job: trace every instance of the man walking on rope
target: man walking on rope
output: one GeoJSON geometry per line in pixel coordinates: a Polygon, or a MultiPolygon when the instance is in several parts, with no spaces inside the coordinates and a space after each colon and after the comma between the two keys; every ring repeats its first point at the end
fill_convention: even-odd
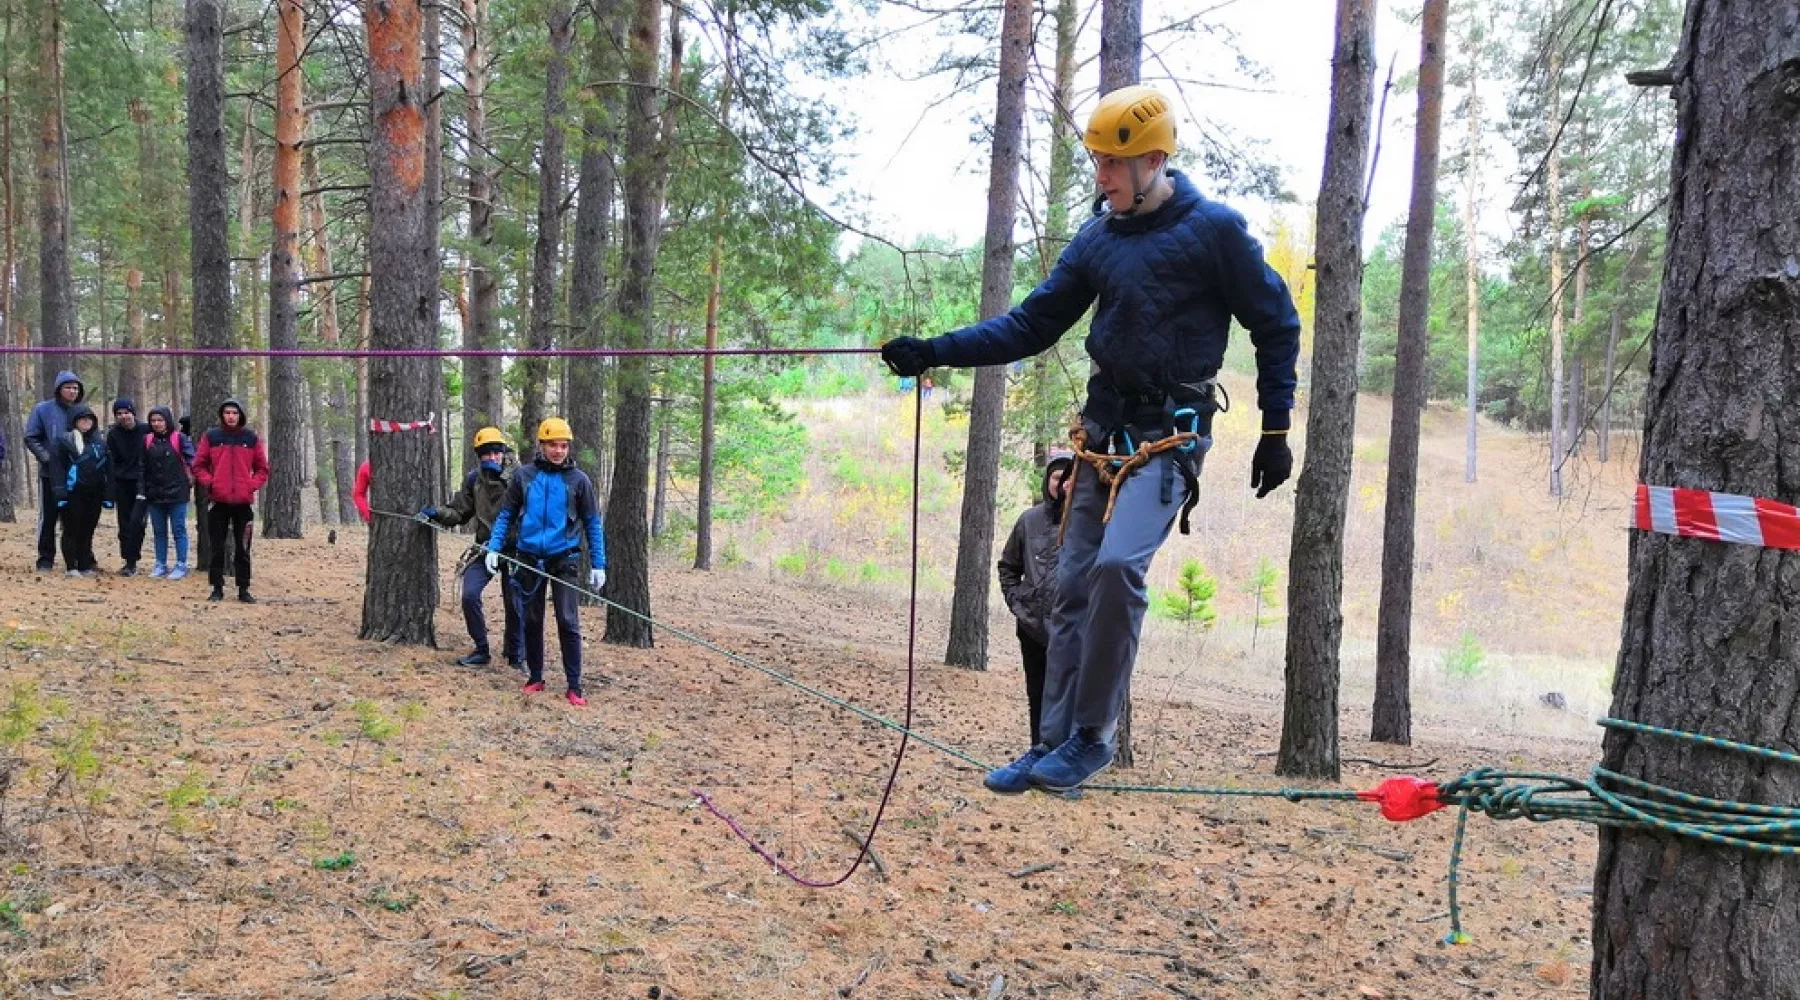
{"type": "Polygon", "coordinates": [[[489,577],[500,573],[500,553],[516,528],[517,559],[538,572],[519,570],[516,579],[517,594],[524,607],[524,649],[529,675],[523,689],[527,694],[543,692],[545,591],[553,600],[569,704],[579,707],[587,704],[581,686],[582,653],[577,585],[583,579],[581,561],[584,533],[591,559],[585,578],[589,590],[598,592],[605,583],[605,552],[602,525],[592,481],[573,463],[571,426],[563,418],[551,417],[541,422],[537,434],[539,451],[532,465],[515,471],[488,538],[485,565],[489,577]]]}
{"type": "Polygon", "coordinates": [[[1097,366],[1074,438],[1081,457],[1073,471],[1052,617],[1040,743],[985,778],[988,789],[1004,794],[1076,788],[1108,766],[1148,599],[1144,576],[1177,517],[1197,501],[1197,475],[1211,436],[1219,370],[1233,316],[1248,329],[1255,349],[1263,436],[1253,458],[1251,485],[1263,497],[1290,477],[1293,459],[1286,441],[1294,399],[1300,323],[1290,295],[1237,211],[1203,197],[1186,176],[1167,167],[1176,149],[1174,121],[1167,100],[1153,88],[1134,85],[1105,94],[1089,121],[1085,139],[1101,194],[1094,217],[1068,244],[1048,278],[1010,312],[933,339],[899,338],[884,345],[881,356],[898,376],[921,375],[932,366],[967,367],[1004,364],[1048,350],[1098,300],[1085,348],[1097,366]],[[1100,477],[1116,469],[1106,454],[1124,456],[1151,442],[1143,461],[1120,465],[1114,491],[1100,477]],[[1172,487],[1179,474],[1188,494],[1184,508],[1172,487]]]}
{"type": "MultiPolygon", "coordinates": [[[[488,572],[485,551],[509,488],[513,464],[509,461],[510,449],[501,430],[491,426],[478,429],[472,443],[480,464],[466,476],[459,492],[441,508],[425,507],[418,515],[448,529],[474,520],[476,547],[463,556],[461,600],[465,622],[476,649],[455,662],[466,666],[485,666],[491,662],[489,636],[482,604],[482,593],[495,574],[488,572]]],[[[516,669],[524,666],[518,625],[514,581],[511,572],[499,572],[503,612],[503,651],[506,661],[516,669]]],[[[514,541],[503,540],[501,550],[511,554],[516,547],[517,530],[513,530],[514,541]]]]}

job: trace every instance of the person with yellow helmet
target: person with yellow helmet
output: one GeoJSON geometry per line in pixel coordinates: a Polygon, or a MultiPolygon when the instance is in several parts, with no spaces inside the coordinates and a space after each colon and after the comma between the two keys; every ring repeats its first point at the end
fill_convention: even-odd
{"type": "Polygon", "coordinates": [[[1264,497],[1291,476],[1293,460],[1286,441],[1295,394],[1300,322],[1290,294],[1238,212],[1201,194],[1185,174],[1168,166],[1177,149],[1174,113],[1168,99],[1153,87],[1131,86],[1107,93],[1089,119],[1084,138],[1099,192],[1095,216],[1070,240],[1047,279],[1009,312],[932,339],[899,337],[882,346],[882,358],[897,376],[919,376],[933,366],[970,367],[1005,364],[1045,352],[1095,304],[1085,346],[1094,363],[1079,427],[1090,450],[1120,453],[1181,430],[1195,433],[1194,445],[1158,454],[1121,484],[1110,521],[1105,518],[1108,488],[1078,467],[1068,499],[1051,621],[1039,742],[1011,763],[990,773],[984,784],[996,793],[1017,794],[1034,787],[1057,792],[1079,786],[1112,764],[1117,720],[1126,694],[1148,598],[1145,572],[1181,513],[1183,524],[1198,495],[1198,477],[1220,404],[1217,377],[1234,317],[1248,330],[1257,360],[1262,436],[1252,461],[1251,487],[1264,497]],[[1178,474],[1186,487],[1184,499],[1174,494],[1178,474]]]}
{"type": "Polygon", "coordinates": [[[583,580],[582,551],[585,536],[589,558],[585,580],[588,590],[598,591],[604,586],[606,561],[602,524],[593,483],[576,465],[572,455],[572,432],[567,420],[553,416],[542,421],[537,431],[538,453],[531,466],[519,469],[513,476],[488,541],[485,565],[490,576],[499,573],[500,556],[510,532],[516,532],[517,559],[537,571],[518,571],[514,583],[523,611],[523,639],[528,678],[522,690],[529,694],[543,691],[545,605],[547,590],[554,606],[569,704],[579,707],[587,704],[581,686],[582,660],[578,587],[583,580]]]}
{"type": "MultiPolygon", "coordinates": [[[[478,429],[471,444],[480,463],[467,474],[458,492],[441,507],[425,507],[418,515],[446,528],[475,523],[475,546],[465,553],[458,567],[462,579],[461,604],[467,630],[475,646],[473,652],[454,661],[461,666],[485,666],[491,662],[489,635],[483,608],[483,592],[495,574],[487,569],[485,554],[508,489],[516,463],[511,460],[511,449],[500,429],[490,426],[478,429]]],[[[503,572],[499,574],[503,613],[503,656],[514,669],[524,669],[522,630],[512,576],[503,572]]],[[[516,544],[515,539],[503,539],[502,550],[510,552],[516,544]]]]}

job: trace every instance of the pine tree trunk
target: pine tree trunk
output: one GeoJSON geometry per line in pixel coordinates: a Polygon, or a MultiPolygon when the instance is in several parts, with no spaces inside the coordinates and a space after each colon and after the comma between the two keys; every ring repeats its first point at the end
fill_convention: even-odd
{"type": "Polygon", "coordinates": [[[1290,557],[1284,719],[1277,764],[1278,774],[1336,780],[1339,773],[1338,691],[1341,642],[1344,526],[1352,466],[1357,380],[1355,367],[1361,331],[1363,180],[1369,153],[1375,73],[1373,0],[1337,0],[1331,108],[1323,177],[1317,211],[1317,286],[1312,391],[1306,426],[1304,461],[1298,483],[1290,557]]]}
{"type": "MultiPolygon", "coordinates": [[[[701,432],[696,513],[696,548],[695,569],[712,570],[712,540],[717,388],[716,358],[710,353],[703,358],[701,432]]],[[[711,352],[719,347],[718,315],[722,290],[723,252],[723,218],[727,209],[721,198],[715,207],[715,217],[722,230],[714,234],[709,267],[709,289],[705,312],[705,349],[711,352]]],[[[728,77],[720,87],[719,114],[721,122],[728,126],[731,112],[731,89],[728,77]]],[[[727,37],[735,32],[735,5],[727,0],[727,37]]]]}
{"type": "Polygon", "coordinates": [[[1466,355],[1466,418],[1465,483],[1475,483],[1478,477],[1477,449],[1479,390],[1479,264],[1478,199],[1480,156],[1480,109],[1478,88],[1479,56],[1472,51],[1469,82],[1468,147],[1465,169],[1466,196],[1464,210],[1465,261],[1466,355]]]}
{"type": "MultiPolygon", "coordinates": [[[[592,349],[606,346],[606,261],[611,240],[616,170],[613,155],[622,90],[614,86],[587,98],[583,110],[578,185],[578,202],[573,243],[570,296],[571,346],[592,349]]],[[[605,361],[598,357],[569,358],[568,416],[575,434],[578,463],[594,477],[602,465],[605,437],[605,361]]],[[[607,0],[596,13],[594,33],[587,53],[585,73],[589,81],[615,80],[620,74],[624,30],[622,5],[616,0],[607,0]]]]}
{"type": "MultiPolygon", "coordinates": [[[[301,149],[305,136],[303,81],[300,52],[305,40],[303,11],[299,0],[276,0],[277,15],[275,140],[272,179],[272,240],[269,258],[269,347],[276,351],[299,348],[297,304],[300,268],[298,242],[301,217],[301,149]]],[[[303,537],[302,501],[305,440],[301,419],[303,385],[298,358],[272,357],[269,364],[268,449],[270,476],[262,498],[263,536],[290,539],[303,537]]]]}
{"type": "MultiPolygon", "coordinates": [[[[1693,0],[1688,9],[1676,71],[1677,123],[1666,262],[1650,365],[1640,482],[1792,501],[1800,488],[1795,456],[1800,443],[1800,319],[1793,253],[1800,244],[1800,216],[1770,207],[1800,205],[1800,130],[1795,127],[1800,78],[1800,0],[1693,0]]],[[[1610,716],[1791,751],[1800,716],[1800,553],[1644,533],[1632,537],[1623,635],[1610,716]]],[[[1602,827],[1595,876],[1591,995],[1597,1000],[1725,1000],[1800,997],[1800,869],[1791,858],[1755,854],[1665,834],[1602,827]]],[[[1615,731],[1606,735],[1602,767],[1695,795],[1789,806],[1800,800],[1800,773],[1792,765],[1615,731]]]]}
{"type": "MultiPolygon", "coordinates": [[[[359,516],[353,501],[354,468],[352,457],[354,415],[347,411],[355,378],[341,362],[329,362],[321,374],[325,409],[315,411],[315,422],[327,441],[319,456],[320,465],[329,465],[335,495],[321,507],[332,511],[327,523],[355,524],[359,516]]],[[[311,145],[304,149],[302,164],[304,188],[315,192],[305,205],[308,229],[311,233],[308,268],[316,278],[333,274],[333,260],[316,158],[311,145]]],[[[316,314],[319,340],[330,349],[343,346],[338,300],[338,284],[322,281],[309,285],[309,298],[316,314]]]]}
{"type": "MultiPolygon", "coordinates": [[[[618,333],[624,347],[642,348],[650,345],[656,252],[659,244],[669,148],[662,115],[673,115],[655,89],[661,52],[661,0],[635,0],[629,52],[629,77],[635,84],[625,96],[627,138],[624,183],[626,234],[624,271],[618,298],[618,333]]],[[[608,598],[644,616],[650,616],[649,557],[647,514],[651,412],[649,368],[643,357],[622,358],[617,369],[618,407],[615,420],[614,466],[605,524],[609,563],[608,598]]],[[[653,631],[645,621],[616,607],[608,607],[605,642],[640,647],[653,646],[653,631]]],[[[678,52],[679,20],[671,13],[671,49],[678,52]]]]}
{"type": "MultiPolygon", "coordinates": [[[[439,315],[441,299],[436,279],[441,268],[440,220],[443,197],[442,170],[443,134],[441,2],[423,2],[422,85],[425,92],[424,102],[426,137],[423,183],[429,221],[425,234],[429,242],[428,251],[433,264],[432,296],[427,307],[428,348],[443,348],[439,315]]],[[[431,389],[429,412],[439,423],[440,430],[432,434],[430,491],[428,502],[433,505],[441,503],[450,493],[450,454],[446,446],[449,433],[447,390],[443,376],[443,359],[435,357],[425,358],[425,370],[431,389]]]]}
{"type": "MultiPolygon", "coordinates": [[[[14,278],[17,268],[17,248],[12,131],[13,112],[12,55],[13,4],[5,4],[3,33],[0,37],[0,226],[4,231],[0,269],[0,341],[10,345],[23,343],[13,335],[25,327],[15,316],[14,278]]],[[[15,522],[17,498],[35,496],[21,451],[22,443],[15,438],[13,447],[0,456],[0,522],[15,522]]],[[[18,356],[0,358],[0,418],[6,429],[16,434],[23,428],[19,392],[28,382],[19,376],[24,369],[18,356]]]]}
{"type": "MultiPolygon", "coordinates": [[[[357,358],[354,367],[355,408],[354,419],[354,466],[359,469],[369,458],[368,421],[370,412],[369,369],[369,358],[357,358]]],[[[366,275],[360,280],[358,296],[358,332],[357,345],[360,350],[372,347],[372,278],[366,275]]]]}
{"type": "MultiPolygon", "coordinates": [[[[554,0],[547,16],[551,55],[545,69],[545,96],[542,140],[539,150],[539,176],[536,230],[531,277],[529,345],[534,351],[554,348],[557,296],[557,266],[560,249],[565,137],[563,122],[567,112],[567,63],[573,35],[573,20],[567,0],[554,0]]],[[[532,441],[540,421],[547,416],[546,397],[549,387],[549,359],[532,358],[524,360],[525,382],[522,400],[521,442],[532,441]]]]}
{"type": "MultiPolygon", "coordinates": [[[[379,350],[426,349],[435,345],[439,263],[436,251],[437,216],[428,182],[428,148],[439,140],[430,130],[427,103],[433,92],[424,77],[422,0],[389,0],[364,8],[371,67],[372,119],[376,124],[369,151],[370,162],[383,168],[371,171],[370,296],[371,348],[379,350]]],[[[434,618],[439,589],[435,532],[407,520],[377,516],[370,528],[361,639],[435,646],[434,618]]],[[[415,511],[431,502],[435,437],[422,431],[377,434],[371,437],[372,507],[392,511],[415,511]]],[[[431,408],[434,368],[426,358],[376,358],[369,363],[370,408],[384,419],[417,419],[431,408]]]]}
{"type": "MultiPolygon", "coordinates": [[[[944,663],[985,671],[987,664],[990,597],[993,585],[992,554],[1001,439],[1001,421],[1005,403],[1005,366],[987,366],[976,370],[970,418],[949,638],[944,663]]],[[[1013,231],[1017,199],[1025,102],[1024,92],[1031,37],[1032,4],[1027,0],[1006,0],[1001,36],[1000,67],[992,153],[980,307],[982,319],[1005,313],[1011,306],[1015,249],[1013,231]]]]}
{"type": "Polygon", "coordinates": [[[1388,465],[1378,631],[1377,672],[1371,735],[1373,741],[1410,745],[1410,654],[1415,548],[1416,501],[1422,411],[1426,400],[1425,365],[1444,77],[1444,64],[1449,0],[1426,0],[1422,16],[1422,45],[1412,189],[1404,252],[1388,465]]]}
{"type": "Polygon", "coordinates": [[[332,413],[329,406],[327,393],[321,383],[333,381],[327,369],[315,369],[315,377],[306,378],[308,418],[307,424],[311,437],[314,485],[317,491],[321,524],[332,525],[342,523],[337,501],[331,443],[327,429],[332,413]]]}
{"type": "MultiPolygon", "coordinates": [[[[464,84],[467,95],[464,125],[468,135],[466,184],[469,201],[469,264],[468,321],[463,327],[463,347],[472,350],[499,348],[494,322],[498,308],[499,286],[494,271],[495,261],[493,217],[496,189],[487,125],[487,70],[490,51],[488,44],[488,0],[462,0],[463,17],[461,27],[464,55],[464,84]]],[[[505,425],[501,358],[463,358],[463,410],[466,429],[505,425]]]]}
{"type": "MultiPolygon", "coordinates": [[[[222,40],[223,0],[186,0],[187,124],[193,347],[227,349],[233,346],[229,227],[227,199],[230,183],[227,169],[222,40]]],[[[228,357],[204,356],[193,359],[188,397],[194,439],[217,423],[217,407],[232,394],[232,364],[228,357]]],[[[205,488],[197,486],[195,498],[198,524],[196,556],[202,566],[210,556],[205,488]]],[[[171,294],[179,295],[180,281],[172,282],[171,294]]]]}
{"type": "MultiPolygon", "coordinates": [[[[1562,471],[1566,430],[1564,409],[1565,359],[1563,300],[1563,206],[1561,196],[1561,158],[1559,149],[1553,148],[1547,152],[1546,209],[1549,256],[1551,369],[1550,374],[1550,495],[1561,498],[1564,491],[1562,471]]],[[[1562,112],[1560,99],[1562,63],[1561,50],[1553,42],[1549,59],[1550,99],[1545,103],[1547,135],[1554,140],[1562,112]]]]}
{"type": "Polygon", "coordinates": [[[659,539],[665,535],[667,528],[667,503],[670,469],[671,423],[666,404],[657,406],[658,424],[655,458],[655,480],[651,512],[651,537],[659,539]]]}
{"type": "MultiPolygon", "coordinates": [[[[69,261],[67,189],[64,182],[66,151],[62,97],[63,52],[61,0],[45,0],[39,12],[40,43],[38,73],[43,92],[37,160],[37,192],[39,200],[40,343],[46,348],[69,348],[77,345],[74,301],[69,261]]],[[[45,354],[40,356],[41,397],[48,398],[54,391],[55,374],[65,368],[81,372],[82,358],[68,354],[45,354]]]]}
{"type": "Polygon", "coordinates": [[[1611,455],[1610,443],[1613,415],[1613,401],[1617,388],[1618,374],[1615,367],[1618,343],[1621,335],[1623,320],[1622,290],[1611,311],[1608,338],[1605,355],[1605,372],[1608,382],[1602,402],[1596,433],[1597,460],[1603,464],[1609,462],[1611,455]]]}
{"type": "MultiPolygon", "coordinates": [[[[137,349],[144,346],[144,320],[141,298],[143,273],[134,267],[126,272],[126,328],[122,348],[137,349]]],[[[133,398],[139,402],[141,410],[147,414],[147,404],[143,399],[142,358],[134,355],[126,355],[121,359],[120,372],[115,392],[117,397],[133,398]]]]}
{"type": "Polygon", "coordinates": [[[1101,43],[1100,59],[1101,65],[1100,94],[1139,82],[1141,71],[1142,29],[1142,0],[1102,0],[1101,43]]]}

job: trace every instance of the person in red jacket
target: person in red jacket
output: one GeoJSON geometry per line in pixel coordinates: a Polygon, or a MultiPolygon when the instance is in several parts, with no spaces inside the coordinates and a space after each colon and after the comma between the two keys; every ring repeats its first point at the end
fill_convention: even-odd
{"type": "Polygon", "coordinates": [[[225,538],[229,534],[233,541],[238,599],[245,603],[256,603],[250,591],[251,569],[250,552],[256,494],[269,478],[269,464],[260,438],[246,426],[243,405],[230,398],[219,407],[219,426],[207,430],[200,440],[198,453],[193,464],[194,479],[208,491],[207,526],[211,552],[209,574],[212,589],[208,601],[223,600],[225,538]]]}
{"type": "Polygon", "coordinates": [[[372,479],[372,465],[366,459],[358,468],[355,478],[353,490],[353,502],[364,525],[370,524],[372,517],[370,494],[372,479]]]}

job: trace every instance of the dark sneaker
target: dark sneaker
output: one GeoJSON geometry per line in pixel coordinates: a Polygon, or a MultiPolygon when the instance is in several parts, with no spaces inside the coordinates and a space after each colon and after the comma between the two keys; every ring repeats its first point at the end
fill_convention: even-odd
{"type": "Polygon", "coordinates": [[[586,707],[587,701],[583,695],[578,691],[574,690],[567,691],[566,699],[571,706],[578,707],[586,707]]]}
{"type": "Polygon", "coordinates": [[[508,665],[515,671],[523,673],[527,671],[527,665],[523,659],[512,659],[508,658],[508,665]]]}
{"type": "Polygon", "coordinates": [[[223,600],[223,592],[222,587],[214,587],[211,591],[207,599],[210,602],[219,602],[223,600]]]}
{"type": "Polygon", "coordinates": [[[456,665],[467,666],[485,666],[491,663],[491,656],[486,651],[477,651],[453,661],[456,665]]]}
{"type": "Polygon", "coordinates": [[[123,566],[119,572],[119,576],[124,577],[131,577],[137,575],[137,569],[134,563],[128,563],[123,566]]]}
{"type": "Polygon", "coordinates": [[[1041,744],[1032,747],[1010,764],[990,771],[984,779],[984,786],[990,791],[1004,795],[1017,795],[1025,793],[1032,787],[1029,778],[1034,766],[1052,752],[1048,746],[1041,744]]]}
{"type": "Polygon", "coordinates": [[[522,691],[527,694],[542,693],[545,689],[545,683],[541,680],[537,681],[531,681],[522,686],[522,691]]]}
{"type": "Polygon", "coordinates": [[[1066,792],[1079,787],[1109,767],[1114,759],[1114,750],[1092,730],[1083,728],[1034,765],[1029,774],[1029,783],[1035,788],[1055,792],[1066,792]]]}
{"type": "Polygon", "coordinates": [[[53,572],[55,567],[54,561],[39,561],[36,565],[36,572],[53,572]]]}
{"type": "Polygon", "coordinates": [[[247,587],[245,588],[240,588],[238,592],[238,599],[241,603],[252,604],[258,603],[256,599],[247,587]]]}

